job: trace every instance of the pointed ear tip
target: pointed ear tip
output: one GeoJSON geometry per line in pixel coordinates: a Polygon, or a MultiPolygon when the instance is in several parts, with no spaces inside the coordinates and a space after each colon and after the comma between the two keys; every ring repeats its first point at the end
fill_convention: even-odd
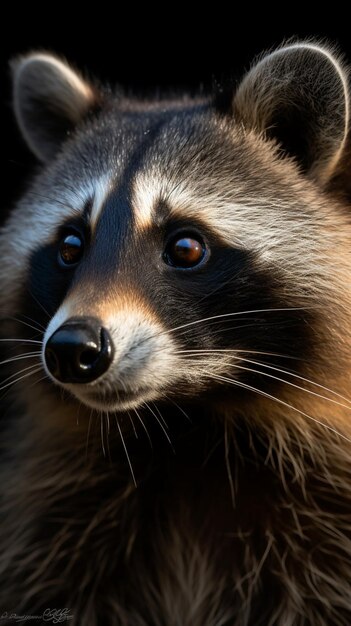
{"type": "Polygon", "coordinates": [[[17,67],[26,65],[36,61],[45,62],[59,61],[59,57],[48,51],[39,51],[32,51],[19,54],[10,59],[10,68],[16,69],[17,67]]]}
{"type": "Polygon", "coordinates": [[[318,55],[329,61],[333,66],[338,68],[340,72],[347,72],[347,65],[345,62],[344,56],[337,45],[326,40],[317,40],[311,39],[309,40],[300,40],[283,42],[278,48],[271,50],[264,54],[262,56],[260,60],[265,60],[280,55],[295,53],[306,53],[318,55]]]}
{"type": "Polygon", "coordinates": [[[66,131],[75,127],[98,102],[99,93],[96,87],[64,59],[45,51],[34,51],[14,58],[10,62],[10,68],[12,73],[13,91],[13,107],[16,119],[23,136],[31,150],[42,162],[52,158],[60,145],[67,137],[66,131]]]}
{"type": "Polygon", "coordinates": [[[87,102],[96,100],[96,90],[93,84],[82,75],[75,67],[68,63],[66,59],[48,51],[35,51],[15,57],[10,60],[10,68],[12,76],[13,88],[15,94],[28,87],[30,91],[33,84],[36,83],[40,92],[40,84],[48,84],[48,80],[53,80],[53,84],[59,82],[69,84],[72,89],[80,93],[87,102]]]}
{"type": "Polygon", "coordinates": [[[34,69],[35,64],[48,65],[64,65],[64,62],[54,55],[49,52],[40,51],[36,51],[14,56],[9,62],[9,67],[15,88],[18,86],[20,79],[23,75],[24,70],[34,69]]]}
{"type": "Polygon", "coordinates": [[[334,46],[329,42],[324,40],[310,39],[301,40],[297,39],[295,40],[291,40],[283,41],[281,45],[276,48],[277,51],[282,50],[309,50],[323,53],[327,52],[331,53],[335,50],[335,46],[334,46]]]}
{"type": "Polygon", "coordinates": [[[64,73],[70,72],[78,74],[78,71],[71,67],[69,63],[63,58],[51,52],[43,50],[44,51],[35,51],[21,54],[10,59],[9,65],[12,76],[15,80],[19,78],[25,69],[26,71],[40,65],[43,70],[45,67],[48,69],[52,68],[53,70],[60,71],[64,73]]]}

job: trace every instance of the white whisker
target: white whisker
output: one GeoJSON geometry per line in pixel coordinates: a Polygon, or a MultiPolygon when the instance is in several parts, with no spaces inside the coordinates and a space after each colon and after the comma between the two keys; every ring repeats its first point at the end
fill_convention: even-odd
{"type": "Polygon", "coordinates": [[[40,356],[41,352],[37,351],[39,352],[35,352],[25,353],[21,355],[9,358],[1,362],[0,361],[0,366],[2,366],[6,364],[29,358],[36,358],[40,356]]]}
{"type": "Polygon", "coordinates": [[[17,376],[25,372],[34,368],[37,368],[40,364],[36,363],[26,367],[19,371],[12,374],[6,378],[2,381],[2,385],[0,388],[0,390],[8,386],[6,383],[8,383],[8,381],[11,381],[9,384],[13,384],[12,383],[11,379],[13,379],[17,376]]]}
{"type": "Polygon", "coordinates": [[[257,354],[265,356],[274,356],[287,359],[300,360],[295,357],[274,352],[259,351],[243,349],[225,349],[227,348],[219,349],[215,348],[213,349],[209,348],[199,349],[195,348],[193,349],[176,350],[173,354],[188,354],[197,353],[201,354],[222,353],[229,353],[233,354],[237,353],[252,354],[257,354]]]}
{"type": "MultiPolygon", "coordinates": [[[[290,371],[250,359],[248,359],[242,356],[235,357],[235,353],[252,354],[260,354],[264,356],[274,356],[286,358],[295,358],[293,357],[286,357],[277,353],[262,352],[256,351],[229,349],[194,349],[190,350],[186,350],[176,351],[176,354],[186,354],[193,355],[198,354],[203,355],[221,353],[233,354],[233,358],[237,358],[237,360],[249,363],[273,370],[301,380],[326,391],[338,397],[351,405],[351,400],[339,393],[319,383],[290,371]]],[[[330,398],[324,396],[312,391],[296,385],[282,379],[277,378],[277,379],[297,387],[297,388],[335,403],[346,408],[351,408],[330,398]]],[[[262,372],[258,372],[260,373],[265,374],[262,372]]]]}
{"type": "Polygon", "coordinates": [[[106,454],[104,442],[104,424],[103,415],[102,411],[99,412],[100,418],[100,425],[101,441],[102,449],[104,457],[106,458],[106,454]]]}
{"type": "Polygon", "coordinates": [[[215,380],[225,382],[254,392],[265,397],[285,406],[290,409],[309,419],[330,431],[342,438],[351,443],[351,439],[344,435],[334,428],[312,416],[306,413],[284,401],[270,394],[245,383],[219,375],[207,372],[207,375],[215,380]]]}
{"type": "Polygon", "coordinates": [[[85,450],[85,456],[87,460],[88,450],[89,440],[91,429],[91,425],[93,414],[93,408],[90,413],[89,421],[88,423],[87,436],[85,450]]]}
{"type": "Polygon", "coordinates": [[[44,327],[40,328],[22,320],[16,317],[8,317],[5,319],[9,319],[15,321],[24,325],[36,331],[41,334],[43,333],[44,327]]]}
{"type": "Polygon", "coordinates": [[[132,426],[136,440],[137,438],[138,440],[138,436],[134,422],[129,411],[127,411],[127,414],[132,426]]]}
{"type": "MultiPolygon", "coordinates": [[[[284,380],[284,379],[262,371],[247,367],[236,364],[227,364],[228,367],[234,367],[234,368],[247,371],[271,378],[272,379],[279,381],[305,392],[313,395],[343,407],[351,411],[351,406],[346,405],[336,400],[334,400],[318,393],[295,384],[294,382],[284,380]]],[[[247,362],[247,359],[241,359],[242,362],[247,362]]],[[[259,365],[261,363],[256,363],[259,365]]]]}
{"type": "Polygon", "coordinates": [[[36,368],[31,371],[8,383],[0,387],[0,391],[12,385],[16,384],[22,380],[42,370],[41,366],[39,366],[33,365],[32,368],[36,368]]]}
{"type": "Polygon", "coordinates": [[[49,313],[41,303],[31,291],[27,285],[27,289],[30,295],[36,302],[40,307],[49,319],[51,319],[52,316],[49,313]]]}
{"type": "Polygon", "coordinates": [[[109,438],[110,436],[110,420],[108,412],[105,412],[104,414],[106,429],[106,434],[107,450],[109,462],[111,463],[111,459],[110,442],[109,438]]]}
{"type": "Polygon", "coordinates": [[[153,415],[163,432],[169,443],[171,447],[173,452],[175,453],[175,451],[173,445],[169,436],[163,424],[147,402],[144,402],[145,406],[149,409],[150,413],[153,415]]]}
{"type": "Polygon", "coordinates": [[[351,404],[351,400],[348,398],[338,393],[323,385],[304,377],[293,372],[290,372],[281,368],[274,366],[258,362],[248,359],[241,359],[253,364],[262,366],[266,368],[274,370],[283,373],[301,380],[319,388],[323,389],[336,396],[351,404]]]}
{"type": "Polygon", "coordinates": [[[155,403],[153,401],[152,404],[153,405],[155,410],[159,416],[166,429],[168,430],[169,427],[168,426],[159,409],[155,403]]]}
{"type": "Polygon", "coordinates": [[[164,393],[164,397],[174,405],[185,417],[191,424],[192,422],[192,420],[191,419],[183,409],[171,398],[165,394],[164,393]]]}
{"type": "Polygon", "coordinates": [[[228,435],[228,423],[229,422],[225,421],[224,433],[225,451],[225,460],[228,478],[230,489],[231,497],[233,508],[235,508],[235,491],[233,479],[232,472],[230,464],[230,455],[228,435]]]}
{"type": "Polygon", "coordinates": [[[46,327],[42,324],[36,320],[26,315],[21,314],[21,318],[22,317],[26,319],[34,324],[39,328],[45,332],[46,331],[46,327]]]}
{"type": "Polygon", "coordinates": [[[14,317],[7,314],[2,316],[0,314],[0,321],[5,320],[12,320],[25,324],[24,320],[20,319],[23,318],[36,326],[30,326],[32,325],[28,324],[27,325],[35,330],[40,332],[44,331],[45,333],[46,328],[41,323],[34,319],[28,316],[21,313],[21,318],[14,317]]]}
{"type": "Polygon", "coordinates": [[[151,449],[153,449],[153,446],[151,438],[146,426],[143,421],[136,408],[134,408],[133,411],[137,417],[137,418],[141,424],[146,434],[150,444],[151,449]]]}
{"type": "Polygon", "coordinates": [[[49,378],[47,374],[46,374],[40,378],[36,380],[32,384],[28,386],[28,389],[30,389],[36,385],[37,384],[46,379],[49,380],[49,378]]]}
{"type": "Polygon", "coordinates": [[[42,341],[30,339],[11,338],[8,338],[4,339],[0,339],[0,342],[5,342],[28,343],[37,344],[42,345],[42,341]]]}
{"type": "Polygon", "coordinates": [[[115,415],[116,422],[124,449],[128,462],[133,480],[135,487],[137,487],[137,484],[133,469],[131,462],[126,445],[124,439],[122,431],[118,420],[117,415],[115,415]]]}
{"type": "MultiPolygon", "coordinates": [[[[229,313],[221,314],[216,315],[192,321],[170,329],[160,331],[156,333],[150,335],[138,344],[139,345],[155,337],[161,336],[165,334],[174,333],[180,330],[184,329],[200,324],[214,320],[219,320],[225,318],[235,317],[245,315],[259,313],[275,312],[294,311],[301,311],[306,310],[307,307],[285,307],[283,308],[274,308],[260,309],[244,311],[237,311],[229,313]]],[[[309,308],[315,308],[314,306],[309,308]]]]}
{"type": "Polygon", "coordinates": [[[252,310],[235,312],[222,314],[217,315],[199,319],[179,326],[174,328],[167,331],[168,333],[175,332],[182,329],[202,323],[213,320],[226,318],[233,317],[250,314],[270,312],[296,311],[305,310],[301,307],[292,307],[290,308],[282,308],[260,309],[252,310]]]}

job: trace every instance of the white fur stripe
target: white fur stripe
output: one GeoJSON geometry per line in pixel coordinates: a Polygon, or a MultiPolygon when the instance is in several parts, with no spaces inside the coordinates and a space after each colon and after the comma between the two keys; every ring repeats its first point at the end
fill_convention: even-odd
{"type": "Polygon", "coordinates": [[[105,175],[99,179],[94,182],[93,189],[93,203],[91,211],[90,225],[93,232],[95,228],[101,213],[101,211],[108,196],[112,188],[111,177],[110,175],[105,175]]]}
{"type": "Polygon", "coordinates": [[[152,225],[152,219],[156,204],[160,198],[162,185],[162,181],[159,176],[150,174],[150,172],[145,173],[141,172],[136,175],[136,176],[133,182],[132,191],[132,199],[131,203],[137,230],[143,230],[152,225]]]}

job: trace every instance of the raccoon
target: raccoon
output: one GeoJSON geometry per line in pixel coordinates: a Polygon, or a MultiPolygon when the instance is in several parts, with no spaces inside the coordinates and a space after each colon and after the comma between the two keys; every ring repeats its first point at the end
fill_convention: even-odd
{"type": "Polygon", "coordinates": [[[2,368],[0,582],[1,623],[12,623],[16,616],[40,623],[57,620],[84,626],[342,626],[351,624],[351,453],[350,388],[351,308],[350,151],[348,69],[333,49],[315,42],[292,42],[260,57],[239,84],[196,96],[135,97],[87,79],[63,60],[47,52],[30,53],[13,62],[14,110],[22,135],[42,166],[0,231],[0,276],[2,368]]]}

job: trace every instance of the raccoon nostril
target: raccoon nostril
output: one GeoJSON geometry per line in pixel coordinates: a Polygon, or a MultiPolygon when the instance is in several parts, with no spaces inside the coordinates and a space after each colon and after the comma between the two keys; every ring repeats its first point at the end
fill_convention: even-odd
{"type": "Polygon", "coordinates": [[[95,362],[100,353],[95,349],[87,349],[89,350],[85,350],[80,354],[79,358],[80,364],[87,367],[92,366],[95,362]]]}

